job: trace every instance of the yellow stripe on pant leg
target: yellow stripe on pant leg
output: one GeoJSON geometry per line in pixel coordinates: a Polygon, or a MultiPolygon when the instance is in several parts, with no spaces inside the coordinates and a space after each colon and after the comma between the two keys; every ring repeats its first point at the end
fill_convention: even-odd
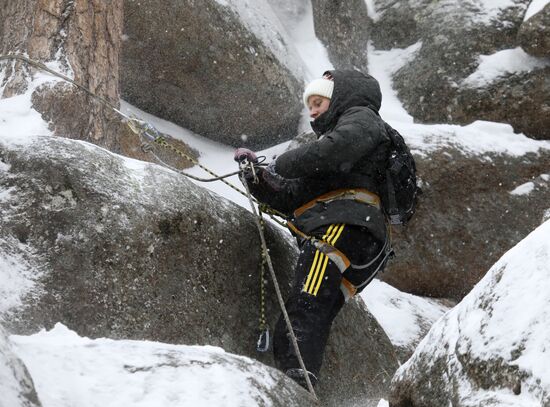
{"type": "MultiPolygon", "coordinates": [[[[313,278],[309,287],[308,288],[308,293],[314,295],[314,288],[318,279],[320,274],[324,273],[320,271],[327,265],[328,261],[328,256],[322,253],[319,259],[313,278]]],[[[338,231],[339,225],[335,224],[331,232],[324,236],[323,240],[330,244],[330,242],[338,231]]]]}
{"type": "MultiPolygon", "coordinates": [[[[312,277],[315,273],[314,269],[315,270],[319,260],[319,256],[323,256],[323,254],[318,250],[316,250],[313,262],[311,267],[306,281],[302,290],[303,291],[308,292],[308,286],[310,283],[312,277]]],[[[325,234],[322,239],[323,240],[327,239],[326,238],[331,232],[335,225],[331,225],[327,230],[325,234]]]]}
{"type": "Polygon", "coordinates": [[[319,250],[316,250],[313,262],[311,267],[306,281],[302,290],[303,291],[307,292],[308,290],[308,286],[310,282],[311,278],[314,273],[314,268],[315,270],[318,260],[319,256],[322,255],[319,250]]]}
{"type": "MultiPolygon", "coordinates": [[[[323,279],[328,261],[328,256],[326,256],[327,258],[324,263],[322,269],[321,273],[314,290],[313,295],[316,296],[317,294],[323,279]]],[[[328,241],[329,244],[334,245],[340,236],[344,228],[345,224],[342,224],[338,229],[338,230],[335,235],[332,239],[328,241]]]]}

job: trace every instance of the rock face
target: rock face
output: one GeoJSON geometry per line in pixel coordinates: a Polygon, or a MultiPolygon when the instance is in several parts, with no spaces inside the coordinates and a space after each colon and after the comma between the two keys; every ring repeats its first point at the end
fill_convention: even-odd
{"type": "Polygon", "coordinates": [[[390,407],[437,407],[451,405],[458,407],[489,406],[524,406],[531,405],[550,406],[550,381],[546,371],[550,360],[545,344],[550,340],[548,328],[550,300],[550,286],[548,276],[550,269],[550,222],[547,221],[501,258],[466,298],[434,325],[415,353],[397,372],[392,380],[392,389],[389,401],[390,407]]]}
{"type": "Polygon", "coordinates": [[[332,64],[338,69],[355,68],[364,72],[368,72],[367,45],[369,28],[371,20],[368,18],[366,5],[363,0],[344,1],[340,0],[312,0],[315,34],[325,44],[332,64]]]}
{"type": "MultiPolygon", "coordinates": [[[[0,205],[3,215],[0,221],[0,250],[20,250],[40,272],[41,291],[25,299],[23,305],[7,315],[7,324],[18,333],[28,333],[61,322],[84,336],[143,339],[174,343],[219,345],[229,352],[250,356],[272,365],[272,355],[255,353],[259,304],[258,266],[260,258],[259,239],[250,213],[196,186],[180,175],[156,166],[123,158],[83,142],[53,138],[38,138],[34,143],[18,147],[0,146],[0,158],[4,164],[0,173],[0,188],[5,193],[0,205]]],[[[398,366],[390,341],[372,316],[365,311],[361,303],[352,301],[342,312],[335,323],[326,355],[319,392],[329,405],[371,394],[379,398],[386,394],[390,373],[398,366]],[[357,342],[365,345],[358,351],[357,342]]],[[[268,228],[268,243],[282,289],[287,291],[297,253],[290,241],[275,229],[268,228]]],[[[268,289],[267,316],[272,327],[280,312],[270,283],[268,289]]]]}
{"type": "Polygon", "coordinates": [[[550,158],[550,150],[541,151],[539,155],[531,154],[522,157],[500,156],[489,156],[483,157],[467,155],[456,150],[448,149],[416,158],[418,173],[421,177],[423,193],[420,197],[418,210],[411,222],[404,229],[394,228],[394,246],[397,256],[390,261],[387,271],[380,276],[383,280],[403,291],[425,296],[462,299],[481,278],[492,264],[531,230],[537,226],[550,201],[550,181],[548,177],[550,158]],[[528,182],[533,182],[533,190],[527,194],[510,194],[515,188],[528,182]]]}
{"type": "Polygon", "coordinates": [[[467,124],[479,119],[510,123],[516,131],[538,139],[550,139],[550,120],[549,115],[550,85],[548,81],[550,61],[531,58],[519,49],[518,31],[522,23],[527,1],[518,0],[501,9],[495,9],[488,4],[481,5],[474,2],[460,3],[450,1],[430,2],[424,5],[420,2],[382,2],[376,4],[384,11],[374,30],[375,44],[385,48],[395,45],[406,46],[419,41],[423,44],[412,61],[395,73],[394,84],[405,107],[416,120],[429,123],[450,123],[467,124]],[[483,80],[472,80],[486,74],[487,70],[482,64],[490,57],[499,61],[512,60],[522,60],[522,70],[507,67],[503,62],[498,63],[501,73],[483,80]]]}
{"type": "Polygon", "coordinates": [[[295,136],[302,108],[301,95],[303,87],[302,64],[273,13],[265,1],[182,1],[149,1],[125,0],[125,39],[121,61],[121,91],[124,99],[146,111],[190,129],[211,139],[233,145],[246,145],[254,148],[270,146],[295,136]]]}
{"type": "Polygon", "coordinates": [[[0,325],[0,407],[40,407],[41,405],[35,390],[33,381],[30,376],[24,364],[14,353],[7,334],[0,325]]]}
{"type": "Polygon", "coordinates": [[[524,50],[530,54],[537,57],[550,57],[550,4],[546,4],[546,6],[540,11],[523,22],[518,33],[518,39],[519,43],[524,50]]]}
{"type": "Polygon", "coordinates": [[[431,0],[411,0],[407,1],[381,0],[377,0],[375,4],[379,15],[373,23],[369,34],[375,48],[378,49],[389,50],[393,48],[405,48],[418,42],[422,35],[421,27],[424,11],[429,4],[431,0]]]}

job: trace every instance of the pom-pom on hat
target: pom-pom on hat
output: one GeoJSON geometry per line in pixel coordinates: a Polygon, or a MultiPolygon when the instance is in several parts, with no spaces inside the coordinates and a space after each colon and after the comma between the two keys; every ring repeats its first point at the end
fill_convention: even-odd
{"type": "Polygon", "coordinates": [[[308,105],[308,101],[309,97],[313,95],[317,95],[325,97],[331,99],[334,87],[334,83],[332,80],[325,78],[320,79],[316,79],[309,83],[305,89],[303,96],[303,102],[307,109],[308,105]]]}

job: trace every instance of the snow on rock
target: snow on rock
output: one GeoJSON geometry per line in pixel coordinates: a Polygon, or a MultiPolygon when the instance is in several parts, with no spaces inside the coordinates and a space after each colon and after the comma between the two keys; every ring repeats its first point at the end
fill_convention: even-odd
{"type": "Polygon", "coordinates": [[[493,406],[529,407],[550,405],[550,354],[547,347],[550,342],[550,237],[550,221],[546,221],[502,257],[468,295],[454,308],[435,324],[420,344],[414,354],[397,372],[392,381],[390,404],[396,407],[409,406],[438,407],[452,405],[456,407],[493,406]]]}
{"type": "MultiPolygon", "coordinates": [[[[478,22],[486,24],[491,24],[507,9],[518,7],[523,7],[522,3],[515,0],[477,0],[472,2],[472,7],[465,7],[472,13],[475,22],[478,22]]],[[[447,3],[453,3],[453,0],[448,0],[447,3]]]]}
{"type": "Polygon", "coordinates": [[[528,2],[520,0],[468,0],[457,2],[453,0],[409,2],[392,2],[383,0],[393,12],[386,11],[377,25],[376,35],[373,39],[378,46],[387,47],[394,35],[402,47],[412,44],[408,41],[400,41],[404,31],[393,27],[411,27],[410,36],[415,42],[422,41],[422,47],[413,60],[394,74],[395,87],[404,106],[417,122],[467,124],[479,119],[512,124],[515,131],[536,139],[549,139],[549,130],[547,108],[548,92],[544,82],[550,68],[546,60],[537,60],[520,49],[517,37],[528,2]],[[412,12],[409,7],[399,7],[404,3],[417,3],[412,12]]]}
{"type": "Polygon", "coordinates": [[[51,131],[48,128],[48,124],[42,118],[38,112],[30,108],[32,104],[31,99],[34,88],[33,86],[24,94],[3,99],[0,99],[0,130],[1,140],[3,143],[22,144],[31,140],[37,135],[50,135],[51,131]]]}
{"type": "Polygon", "coordinates": [[[496,80],[507,75],[531,71],[537,69],[541,69],[550,66],[550,58],[539,58],[529,55],[520,46],[512,49],[501,50],[489,55],[480,55],[478,58],[478,67],[475,71],[462,81],[462,86],[473,87],[485,87],[496,80]]]}
{"type": "Polygon", "coordinates": [[[238,14],[241,20],[249,29],[253,33],[272,51],[279,61],[283,62],[288,67],[289,71],[294,73],[298,78],[303,78],[303,63],[298,55],[297,50],[293,48],[289,40],[287,32],[267,0],[216,0],[220,5],[230,8],[238,14]]]}
{"type": "Polygon", "coordinates": [[[13,250],[12,245],[21,245],[17,240],[3,237],[0,241],[0,314],[3,314],[22,305],[23,298],[30,293],[39,289],[37,283],[41,274],[39,270],[31,265],[25,258],[25,249],[13,250]],[[22,250],[23,254],[18,251],[22,250]]]}
{"type": "MultiPolygon", "coordinates": [[[[15,188],[9,201],[0,201],[0,247],[12,247],[10,264],[20,264],[10,272],[26,271],[19,259],[28,260],[41,271],[37,296],[30,295],[24,278],[15,282],[10,313],[4,314],[5,326],[15,333],[27,334],[60,322],[82,335],[93,337],[144,339],[164,342],[220,346],[228,352],[254,357],[270,366],[274,364],[272,353],[258,354],[255,350],[260,302],[258,276],[261,257],[258,233],[250,212],[192,183],[181,175],[158,166],[122,157],[85,142],[54,137],[38,137],[36,142],[14,146],[0,141],[0,154],[10,171],[0,171],[0,189],[15,188]]],[[[380,326],[359,299],[349,302],[334,322],[319,382],[319,395],[331,405],[360,398],[380,400],[387,392],[391,375],[398,365],[393,346],[380,326]],[[359,341],[372,351],[359,358],[354,351],[359,341]]],[[[266,237],[281,289],[285,295],[290,286],[297,250],[289,241],[289,236],[270,226],[266,230],[266,237]]],[[[280,312],[273,290],[269,290],[265,305],[269,326],[274,327],[280,312]]]]}
{"type": "Polygon", "coordinates": [[[431,327],[450,307],[438,300],[420,297],[403,292],[375,278],[360,294],[368,309],[376,318],[389,337],[393,345],[397,348],[401,360],[405,361],[413,353],[415,348],[431,327]]]}
{"type": "Polygon", "coordinates": [[[534,190],[535,186],[536,185],[532,182],[527,182],[517,187],[512,191],[509,193],[512,195],[526,195],[530,193],[534,190]]]}
{"type": "Polygon", "coordinates": [[[547,0],[539,1],[534,0],[531,4],[525,15],[524,20],[519,29],[517,36],[519,44],[526,52],[534,56],[544,58],[548,60],[550,57],[550,1],[547,0]]]}
{"type": "Polygon", "coordinates": [[[0,325],[0,407],[39,407],[41,404],[37,396],[33,382],[26,367],[18,356],[14,352],[13,347],[4,329],[0,325]]]}
{"type": "Polygon", "coordinates": [[[277,15],[303,61],[305,69],[305,80],[308,82],[321,76],[323,72],[329,69],[333,69],[333,66],[329,60],[327,50],[315,34],[312,5],[310,0],[268,0],[273,10],[277,15]]]}
{"type": "Polygon", "coordinates": [[[528,8],[524,16],[524,21],[526,21],[536,14],[538,13],[546,7],[546,5],[550,4],[550,0],[532,0],[530,3],[528,8]]]}
{"type": "MultiPolygon", "coordinates": [[[[16,353],[25,361],[32,376],[44,407],[112,407],[129,406],[138,407],[161,406],[165,407],[256,406],[314,406],[313,402],[306,391],[278,371],[251,359],[224,352],[220,347],[173,345],[157,342],[102,339],[94,340],[79,336],[61,324],[56,324],[53,329],[28,336],[11,336],[16,353]]],[[[9,403],[6,407],[19,406],[9,403]]]]}

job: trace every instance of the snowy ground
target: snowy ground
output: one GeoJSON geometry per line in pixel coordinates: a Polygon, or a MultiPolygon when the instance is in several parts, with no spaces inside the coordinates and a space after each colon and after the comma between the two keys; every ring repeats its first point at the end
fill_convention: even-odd
{"type": "MultiPolygon", "coordinates": [[[[249,379],[245,373],[211,367],[193,368],[193,360],[207,361],[223,353],[221,349],[189,347],[136,341],[90,340],[79,336],[58,325],[54,330],[26,337],[18,336],[11,337],[19,355],[26,363],[34,379],[44,407],[145,405],[150,406],[171,406],[228,405],[226,400],[235,401],[234,405],[257,405],[247,385],[249,379]],[[175,367],[166,363],[175,354],[180,361],[189,361],[175,367]],[[204,387],[205,381],[213,386],[204,387]]],[[[470,154],[503,153],[521,155],[543,148],[550,149],[550,142],[533,140],[513,132],[510,125],[479,121],[467,126],[415,124],[398,99],[392,87],[391,74],[410,59],[422,44],[416,44],[408,48],[381,52],[369,45],[369,71],[380,82],[383,96],[381,116],[404,135],[411,148],[419,155],[451,144],[470,154]]],[[[419,340],[420,335],[416,321],[419,315],[429,321],[437,320],[445,311],[438,303],[402,293],[376,280],[361,294],[370,310],[378,319],[394,344],[400,347],[419,340]]],[[[50,134],[47,125],[31,107],[30,96],[34,88],[52,77],[40,74],[27,94],[0,101],[0,143],[25,143],[35,135],[50,134]]],[[[234,148],[211,141],[173,124],[149,115],[123,102],[122,111],[134,113],[150,122],[160,130],[184,141],[201,153],[200,162],[220,175],[236,170],[232,157],[234,148]]],[[[304,77],[309,80],[331,67],[326,52],[313,33],[311,9],[300,21],[291,21],[286,28],[304,62],[304,77]]],[[[0,253],[0,299],[0,312],[17,305],[19,297],[32,288],[34,282],[24,271],[27,265],[5,253],[0,253]]],[[[201,185],[248,209],[248,200],[219,181],[201,185]]],[[[498,54],[499,66],[506,71],[524,68],[513,64],[513,52],[498,54]]],[[[486,60],[487,71],[477,71],[477,79],[490,80],[495,76],[494,60],[486,60]]],[[[260,152],[270,159],[286,149],[288,142],[260,152]]],[[[198,167],[188,170],[194,175],[206,176],[198,167]]],[[[529,194],[527,182],[523,188],[512,193],[529,194]]],[[[307,117],[305,113],[301,130],[307,129],[307,117]]],[[[239,186],[239,180],[233,177],[230,181],[239,186]]],[[[8,171],[8,166],[2,165],[0,171],[8,171]]],[[[368,1],[369,8],[373,9],[373,1],[368,1]]],[[[379,407],[388,406],[382,400],[379,407]]],[[[0,191],[1,198],[8,192],[0,191]]]]}
{"type": "Polygon", "coordinates": [[[81,337],[61,324],[57,324],[51,331],[44,331],[28,336],[11,336],[12,341],[16,352],[26,365],[32,376],[39,396],[44,407],[119,407],[123,406],[146,407],[190,407],[271,405],[261,389],[271,390],[277,383],[264,366],[248,358],[229,354],[217,347],[173,345],[146,341],[99,339],[93,340],[81,337]],[[255,381],[259,386],[251,386],[255,381]]]}

